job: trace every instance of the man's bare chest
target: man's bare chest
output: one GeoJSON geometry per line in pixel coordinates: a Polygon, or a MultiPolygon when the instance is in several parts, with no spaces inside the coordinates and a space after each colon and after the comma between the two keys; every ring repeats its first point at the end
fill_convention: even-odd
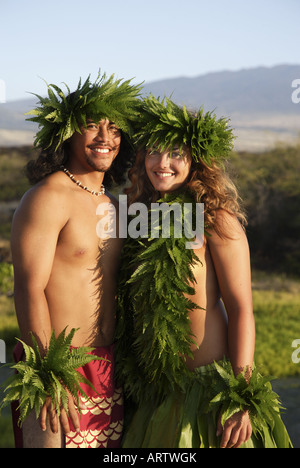
{"type": "Polygon", "coordinates": [[[103,238],[99,236],[99,219],[101,219],[97,211],[98,204],[88,204],[74,205],[68,220],[60,232],[57,243],[57,253],[64,261],[73,260],[88,264],[107,265],[116,260],[120,256],[121,244],[116,235],[105,237],[103,238]]]}
{"type": "Polygon", "coordinates": [[[99,241],[96,230],[98,220],[96,213],[96,208],[88,204],[82,204],[78,206],[74,204],[70,213],[69,217],[66,223],[62,228],[59,234],[57,242],[57,253],[66,257],[81,259],[92,258],[93,260],[97,256],[99,241]]]}

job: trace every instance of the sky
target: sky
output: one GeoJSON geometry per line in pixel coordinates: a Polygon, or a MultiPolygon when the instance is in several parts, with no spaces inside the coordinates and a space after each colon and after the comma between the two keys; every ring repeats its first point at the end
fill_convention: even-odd
{"type": "Polygon", "coordinates": [[[300,31],[299,24],[300,0],[105,0],[87,2],[76,0],[0,0],[0,86],[6,102],[31,97],[30,92],[46,95],[46,82],[57,84],[67,83],[71,89],[76,88],[80,77],[85,80],[89,74],[92,80],[96,79],[99,69],[109,75],[114,73],[116,78],[133,79],[133,83],[150,82],[183,76],[194,77],[211,72],[227,70],[233,71],[260,66],[273,66],[281,64],[300,64],[300,31]]]}

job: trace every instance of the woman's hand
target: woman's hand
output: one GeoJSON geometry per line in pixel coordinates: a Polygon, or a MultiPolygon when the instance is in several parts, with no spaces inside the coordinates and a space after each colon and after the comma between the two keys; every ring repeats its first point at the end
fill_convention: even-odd
{"type": "Polygon", "coordinates": [[[218,421],[217,436],[222,435],[220,446],[220,448],[239,448],[243,443],[248,441],[252,434],[252,427],[248,411],[235,413],[231,418],[229,418],[226,422],[223,429],[221,422],[221,414],[218,421]]]}

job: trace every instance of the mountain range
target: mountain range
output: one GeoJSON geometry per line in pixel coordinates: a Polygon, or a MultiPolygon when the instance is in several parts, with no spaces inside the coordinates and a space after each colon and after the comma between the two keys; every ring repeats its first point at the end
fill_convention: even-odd
{"type": "MultiPolygon", "coordinates": [[[[151,93],[162,98],[166,95],[179,104],[185,103],[188,108],[196,109],[203,106],[204,110],[212,110],[219,116],[225,116],[231,118],[231,125],[235,129],[237,150],[260,150],[265,149],[279,142],[288,143],[299,141],[300,129],[300,103],[293,102],[292,97],[293,93],[300,97],[300,65],[280,65],[273,67],[261,67],[236,71],[223,71],[211,73],[191,78],[185,76],[144,83],[144,95],[151,93]],[[295,84],[299,88],[299,92],[291,86],[295,84]]],[[[32,144],[34,134],[37,128],[34,123],[26,121],[24,113],[36,106],[36,97],[0,104],[0,146],[14,146],[26,144],[32,144]]]]}

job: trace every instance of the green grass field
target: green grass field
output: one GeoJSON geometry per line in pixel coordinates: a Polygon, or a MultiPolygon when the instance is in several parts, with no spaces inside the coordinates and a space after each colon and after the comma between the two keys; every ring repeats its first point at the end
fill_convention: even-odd
{"type": "Polygon", "coordinates": [[[257,280],[254,281],[253,296],[254,310],[256,326],[256,351],[255,356],[256,364],[261,367],[263,372],[273,375],[279,378],[295,376],[300,376],[300,364],[293,363],[292,358],[292,354],[295,350],[292,346],[292,342],[296,339],[300,339],[300,322],[299,318],[300,298],[300,281],[292,280],[283,277],[273,276],[269,277],[264,274],[262,275],[257,275],[257,280]]]}

